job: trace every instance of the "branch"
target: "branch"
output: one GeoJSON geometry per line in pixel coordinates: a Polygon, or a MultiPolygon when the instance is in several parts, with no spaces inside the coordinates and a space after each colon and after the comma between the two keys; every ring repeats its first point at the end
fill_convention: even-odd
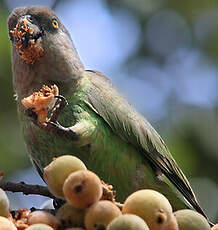
{"type": "Polygon", "coordinates": [[[27,184],[23,182],[18,183],[8,182],[0,181],[0,188],[1,188],[5,191],[9,191],[14,193],[15,192],[21,192],[25,195],[35,194],[36,195],[40,195],[54,199],[55,199],[55,196],[50,193],[47,187],[48,186],[34,185],[27,184]]]}

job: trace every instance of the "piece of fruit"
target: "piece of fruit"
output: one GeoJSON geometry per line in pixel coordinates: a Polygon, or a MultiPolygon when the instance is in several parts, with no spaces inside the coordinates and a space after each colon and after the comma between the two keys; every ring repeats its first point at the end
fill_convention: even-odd
{"type": "Polygon", "coordinates": [[[170,219],[168,223],[166,225],[165,229],[168,230],[178,230],[179,229],[177,221],[175,216],[173,215],[175,214],[172,214],[170,219]]]}
{"type": "Polygon", "coordinates": [[[10,207],[9,202],[7,195],[4,190],[3,191],[0,187],[0,216],[8,217],[9,213],[9,205],[10,207]]]}
{"type": "Polygon", "coordinates": [[[63,199],[64,198],[63,189],[63,185],[65,180],[69,175],[69,174],[78,170],[86,170],[86,167],[82,161],[78,158],[74,156],[70,155],[64,155],[54,159],[49,165],[44,168],[44,173],[43,177],[47,184],[49,189],[55,196],[63,199]]]}
{"type": "Polygon", "coordinates": [[[34,38],[34,28],[29,26],[29,23],[24,18],[23,20],[19,20],[19,21],[16,26],[13,30],[10,30],[10,35],[13,36],[13,37],[15,44],[19,51],[20,56],[21,54],[21,59],[28,64],[32,64],[36,61],[42,56],[44,55],[44,50],[42,46],[41,37],[36,40],[34,38]]]}
{"type": "Polygon", "coordinates": [[[70,228],[65,228],[65,230],[86,230],[83,228],[77,227],[74,227],[70,228]]]}
{"type": "Polygon", "coordinates": [[[211,229],[212,230],[218,230],[218,223],[214,225],[211,229]]]}
{"type": "Polygon", "coordinates": [[[98,176],[94,173],[88,170],[80,170],[70,174],[65,181],[63,187],[64,196],[69,203],[76,208],[81,209],[87,208],[88,207],[99,200],[101,198],[103,191],[101,181],[98,176]]]}
{"type": "Polygon", "coordinates": [[[3,230],[17,230],[17,229],[13,223],[8,219],[5,217],[0,216],[0,229],[3,230]]]}
{"type": "Polygon", "coordinates": [[[175,212],[174,213],[175,216],[179,227],[179,230],[210,230],[210,227],[205,217],[198,213],[198,212],[188,209],[182,209],[184,210],[179,210],[175,212]]]}
{"type": "Polygon", "coordinates": [[[44,123],[46,120],[48,113],[48,111],[52,109],[54,106],[57,100],[55,97],[56,96],[59,94],[59,90],[57,86],[56,85],[52,85],[50,89],[47,85],[43,85],[39,92],[34,92],[34,93],[27,97],[22,99],[22,104],[27,108],[31,108],[33,112],[35,112],[37,116],[37,121],[40,123],[44,123]]]}
{"type": "Polygon", "coordinates": [[[133,214],[126,214],[119,216],[116,218],[108,225],[107,230],[149,230],[148,226],[147,225],[143,219],[138,216],[137,216],[133,214]]]}
{"type": "Polygon", "coordinates": [[[111,221],[122,214],[120,210],[115,204],[110,201],[104,200],[102,200],[94,204],[89,208],[87,210],[85,217],[85,226],[87,230],[103,230],[107,228],[111,221]]]}
{"type": "Polygon", "coordinates": [[[143,219],[151,230],[160,230],[164,229],[167,224],[170,220],[172,213],[172,208],[169,202],[165,196],[158,192],[150,189],[142,189],[144,190],[140,190],[133,193],[128,197],[124,203],[123,208],[122,210],[123,214],[133,214],[137,215],[143,219]]]}
{"type": "Polygon", "coordinates": [[[68,203],[63,204],[58,210],[56,214],[56,218],[62,223],[64,227],[84,227],[84,224],[85,210],[77,209],[73,207],[73,206],[68,203]]]}
{"type": "Polygon", "coordinates": [[[35,224],[33,225],[32,225],[26,228],[25,230],[54,230],[51,226],[44,224],[35,224]]]}
{"type": "Polygon", "coordinates": [[[56,230],[60,224],[60,223],[56,217],[50,213],[45,211],[33,211],[35,212],[31,212],[28,216],[28,224],[31,225],[40,223],[41,224],[46,224],[52,227],[56,230]]]}

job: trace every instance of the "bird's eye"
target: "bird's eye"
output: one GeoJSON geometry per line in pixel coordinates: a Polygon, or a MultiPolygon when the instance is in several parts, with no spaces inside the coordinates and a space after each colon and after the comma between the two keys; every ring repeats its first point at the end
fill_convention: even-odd
{"type": "Polygon", "coordinates": [[[53,28],[57,29],[59,26],[57,20],[53,19],[52,22],[52,24],[53,28]]]}

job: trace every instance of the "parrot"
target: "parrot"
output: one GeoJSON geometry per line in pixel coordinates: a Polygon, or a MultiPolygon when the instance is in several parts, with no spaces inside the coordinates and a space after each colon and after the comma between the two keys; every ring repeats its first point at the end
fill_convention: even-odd
{"type": "Polygon", "coordinates": [[[121,94],[108,78],[99,71],[91,70],[86,70],[80,59],[69,33],[53,10],[40,6],[30,6],[21,8],[15,8],[8,17],[8,23],[9,37],[11,41],[12,57],[13,86],[17,99],[17,110],[24,139],[31,161],[42,177],[43,169],[56,157],[67,154],[75,156],[82,160],[88,168],[97,174],[103,181],[112,184],[117,193],[118,201],[124,201],[127,196],[135,191],[142,189],[153,189],[165,195],[172,205],[174,210],[185,208],[192,208],[207,218],[198,201],[188,180],[172,156],[164,141],[152,126],[121,94]],[[55,107],[57,113],[43,123],[37,121],[35,113],[25,108],[21,100],[40,89],[43,85],[49,86],[56,85],[60,92],[55,107]]]}

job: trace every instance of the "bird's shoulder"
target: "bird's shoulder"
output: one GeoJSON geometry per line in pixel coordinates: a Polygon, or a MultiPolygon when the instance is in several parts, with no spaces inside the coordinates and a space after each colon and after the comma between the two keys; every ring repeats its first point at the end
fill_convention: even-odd
{"type": "Polygon", "coordinates": [[[148,147],[150,142],[152,146],[156,148],[163,152],[169,152],[165,144],[159,135],[156,131],[147,120],[144,116],[143,116],[121,95],[119,91],[105,75],[97,71],[92,71],[90,70],[86,72],[88,76],[90,83],[89,89],[87,95],[87,99],[86,103],[107,122],[114,132],[118,133],[123,138],[137,147],[140,146],[143,150],[149,151],[148,147]],[[165,149],[158,149],[163,148],[165,149]]]}

